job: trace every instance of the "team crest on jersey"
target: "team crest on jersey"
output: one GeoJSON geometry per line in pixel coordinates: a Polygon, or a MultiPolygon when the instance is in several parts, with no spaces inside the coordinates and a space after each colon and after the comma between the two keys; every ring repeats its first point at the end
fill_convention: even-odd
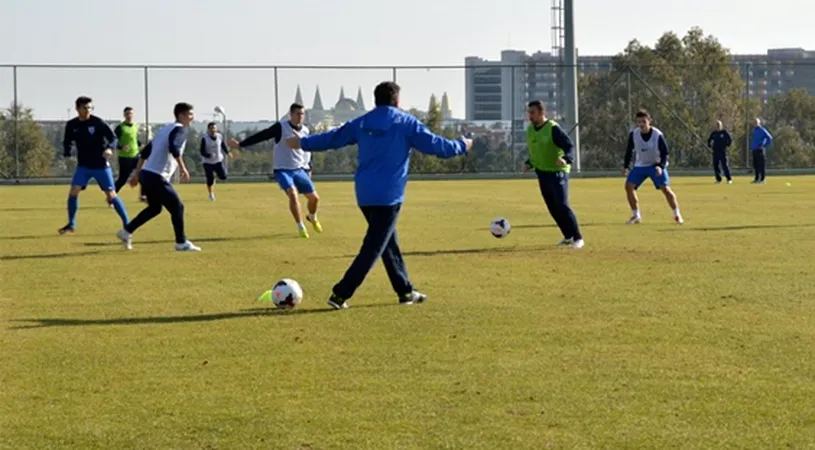
{"type": "Polygon", "coordinates": [[[93,135],[95,131],[95,127],[94,126],[90,126],[89,128],[88,126],[88,130],[89,134],[93,135]]]}

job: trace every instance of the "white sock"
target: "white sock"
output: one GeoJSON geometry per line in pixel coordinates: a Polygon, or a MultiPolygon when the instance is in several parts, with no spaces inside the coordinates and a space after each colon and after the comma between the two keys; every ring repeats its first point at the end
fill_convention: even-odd
{"type": "Polygon", "coordinates": [[[310,214],[309,213],[308,218],[313,221],[316,220],[317,216],[315,212],[314,214],[310,214]]]}
{"type": "Polygon", "coordinates": [[[635,217],[640,217],[640,211],[638,209],[634,209],[633,211],[632,209],[632,216],[635,217]]]}
{"type": "Polygon", "coordinates": [[[305,226],[303,222],[301,220],[297,225],[298,230],[306,229],[305,228],[305,226]]]}
{"type": "Polygon", "coordinates": [[[680,212],[679,208],[677,208],[673,210],[674,215],[676,216],[680,216],[680,212]]]}

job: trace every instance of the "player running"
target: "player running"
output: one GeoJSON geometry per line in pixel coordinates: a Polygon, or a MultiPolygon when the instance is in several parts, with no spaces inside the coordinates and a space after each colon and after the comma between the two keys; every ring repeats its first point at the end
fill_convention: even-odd
{"type": "Polygon", "coordinates": [[[636,115],[637,128],[630,132],[622,171],[624,176],[627,176],[625,185],[628,201],[632,211],[632,217],[625,223],[630,224],[636,224],[642,222],[636,191],[645,180],[650,178],[656,188],[662,191],[674,214],[674,219],[677,224],[683,223],[676,196],[669,186],[670,181],[667,169],[668,163],[668,148],[663,133],[655,127],[651,126],[651,115],[645,110],[639,110],[636,115]],[[629,173],[629,167],[633,155],[635,159],[634,167],[629,173]]]}
{"type": "Polygon", "coordinates": [[[224,162],[225,158],[224,155],[232,156],[223,138],[222,134],[218,132],[217,125],[215,122],[210,122],[207,127],[208,131],[206,135],[202,136],[200,150],[202,164],[205,172],[206,182],[210,201],[215,201],[214,185],[216,176],[223,181],[227,179],[227,170],[224,162]]]}
{"type": "Polygon", "coordinates": [[[193,106],[187,103],[177,103],[174,108],[175,122],[165,125],[156,133],[155,137],[142,151],[138,165],[129,183],[134,187],[140,183],[149,205],[121,230],[117,232],[117,236],[129,251],[132,247],[132,235],[136,230],[162,212],[162,206],[170,213],[175,236],[175,251],[201,251],[201,249],[186,239],[184,228],[184,205],[170,182],[171,178],[177,169],[183,181],[189,181],[190,176],[183,160],[183,154],[187,138],[189,125],[194,119],[193,106]]]}
{"type": "Polygon", "coordinates": [[[303,105],[295,103],[290,106],[288,120],[281,121],[239,142],[232,138],[229,143],[230,148],[248,147],[270,139],[275,140],[274,153],[274,176],[280,187],[288,195],[290,211],[297,225],[299,237],[310,238],[304,224],[301,205],[299,200],[298,193],[302,193],[308,200],[307,208],[309,214],[304,218],[310,222],[316,232],[322,232],[322,227],[317,217],[317,212],[320,198],[309,175],[311,155],[299,148],[294,150],[288,148],[285,143],[287,138],[307,136],[310,132],[303,124],[305,117],[305,109],[303,105]]]}
{"type": "Polygon", "coordinates": [[[58,230],[60,235],[76,231],[76,218],[79,206],[78,198],[81,191],[85,189],[90,179],[94,179],[106,196],[108,204],[112,205],[125,226],[129,220],[124,204],[116,193],[112,170],[109,161],[113,154],[113,150],[116,146],[116,138],[109,126],[100,118],[91,114],[93,110],[92,98],[81,95],[75,102],[77,117],[70,120],[66,123],[63,142],[64,157],[71,158],[72,144],[76,144],[77,154],[77,167],[71,181],[71,185],[67,202],[68,223],[58,230]]]}

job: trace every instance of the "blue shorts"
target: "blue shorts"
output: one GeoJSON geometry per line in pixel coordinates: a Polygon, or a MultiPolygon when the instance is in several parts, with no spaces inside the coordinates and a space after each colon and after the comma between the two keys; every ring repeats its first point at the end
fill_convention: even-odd
{"type": "Polygon", "coordinates": [[[662,169],[662,174],[658,176],[656,172],[656,166],[649,166],[645,167],[634,167],[629,173],[627,177],[626,182],[634,185],[637,190],[645,180],[650,178],[656,189],[660,189],[666,186],[669,186],[670,182],[669,175],[667,169],[662,169]]]}
{"type": "Polygon", "coordinates": [[[79,166],[81,167],[77,167],[71,181],[71,185],[86,188],[90,179],[94,179],[102,191],[115,191],[115,185],[113,173],[110,167],[99,169],[91,169],[79,166]]]}
{"type": "Polygon", "coordinates": [[[306,194],[314,193],[315,189],[311,179],[305,169],[288,170],[284,169],[276,169],[274,172],[274,176],[279,185],[282,190],[286,191],[293,187],[295,187],[299,193],[306,194]]]}

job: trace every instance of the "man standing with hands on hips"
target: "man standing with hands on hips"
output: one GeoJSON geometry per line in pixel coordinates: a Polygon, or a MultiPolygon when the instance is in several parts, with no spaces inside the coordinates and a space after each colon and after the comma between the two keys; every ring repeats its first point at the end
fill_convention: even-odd
{"type": "Polygon", "coordinates": [[[753,157],[753,163],[755,174],[753,184],[764,184],[766,173],[766,148],[772,144],[773,140],[772,136],[761,124],[761,120],[757,118],[753,121],[753,128],[751,136],[751,149],[753,157]]]}

